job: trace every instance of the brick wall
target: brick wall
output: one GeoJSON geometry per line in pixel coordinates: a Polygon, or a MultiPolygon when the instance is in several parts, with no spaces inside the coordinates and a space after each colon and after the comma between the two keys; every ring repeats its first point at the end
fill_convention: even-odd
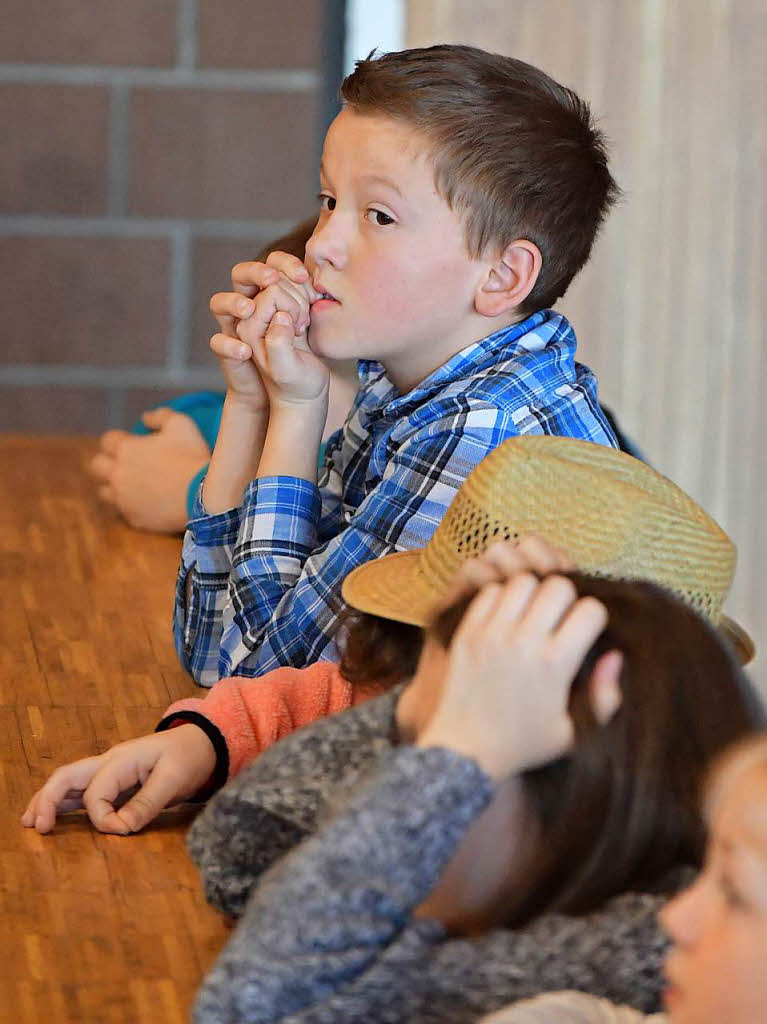
{"type": "Polygon", "coordinates": [[[315,202],[317,164],[323,130],[333,114],[342,64],[344,3],[337,0],[4,0],[0,44],[0,122],[5,130],[0,168],[0,431],[96,432],[108,425],[128,425],[140,409],[175,392],[219,385],[220,378],[206,346],[213,327],[206,305],[210,294],[226,285],[230,266],[310,212],[315,202]]]}

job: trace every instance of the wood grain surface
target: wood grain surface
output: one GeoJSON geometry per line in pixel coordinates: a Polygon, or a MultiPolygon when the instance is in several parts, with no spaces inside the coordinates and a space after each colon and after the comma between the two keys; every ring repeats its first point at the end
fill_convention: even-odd
{"type": "Polygon", "coordinates": [[[98,501],[84,468],[95,447],[91,440],[0,438],[0,840],[0,1021],[4,1022],[99,1022],[186,1022],[194,992],[227,936],[221,918],[204,903],[195,869],[184,852],[184,832],[193,812],[189,807],[170,811],[144,833],[128,838],[99,835],[83,815],[71,815],[46,837],[20,826],[19,818],[31,795],[58,764],[101,752],[115,743],[152,730],[171,700],[201,692],[177,663],[171,640],[172,597],[180,540],[131,531],[98,501]]]}

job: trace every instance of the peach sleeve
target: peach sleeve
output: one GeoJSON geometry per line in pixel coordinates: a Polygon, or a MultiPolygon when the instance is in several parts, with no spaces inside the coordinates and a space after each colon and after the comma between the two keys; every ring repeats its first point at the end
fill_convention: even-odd
{"type": "MultiPolygon", "coordinates": [[[[348,708],[363,696],[355,696],[351,684],[340,675],[338,663],[322,661],[302,669],[282,667],[257,678],[232,677],[221,680],[214,685],[205,698],[188,698],[177,701],[166,711],[161,727],[171,715],[177,723],[187,712],[192,720],[200,714],[216,727],[223,737],[228,753],[228,778],[233,777],[264,750],[294,731],[320,718],[348,708]]],[[[364,696],[374,696],[373,691],[364,696]]]]}

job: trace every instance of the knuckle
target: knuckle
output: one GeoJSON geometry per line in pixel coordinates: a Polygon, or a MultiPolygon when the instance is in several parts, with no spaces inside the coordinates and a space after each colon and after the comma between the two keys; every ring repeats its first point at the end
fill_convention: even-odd
{"type": "Polygon", "coordinates": [[[209,305],[212,312],[217,313],[225,312],[230,304],[234,296],[228,292],[220,292],[212,294],[209,305]]]}
{"type": "Polygon", "coordinates": [[[523,588],[532,588],[539,582],[538,578],[529,568],[523,568],[512,577],[512,586],[523,588]]]}
{"type": "Polygon", "coordinates": [[[121,817],[130,825],[131,829],[137,829],[145,822],[155,816],[160,809],[155,806],[154,802],[148,799],[139,791],[134,795],[129,804],[125,805],[120,812],[121,817]]]}

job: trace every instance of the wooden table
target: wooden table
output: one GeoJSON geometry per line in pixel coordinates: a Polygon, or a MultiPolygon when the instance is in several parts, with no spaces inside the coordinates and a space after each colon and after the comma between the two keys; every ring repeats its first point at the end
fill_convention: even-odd
{"type": "Polygon", "coordinates": [[[170,811],[144,833],[128,838],[99,835],[84,816],[71,816],[47,837],[22,827],[18,820],[31,794],[59,764],[106,750],[113,743],[151,731],[172,699],[200,692],[176,661],[170,630],[173,587],[180,546],[179,539],[136,533],[99,503],[83,466],[95,449],[92,440],[0,437],[0,828],[0,1020],[7,1023],[186,1022],[193,993],[227,936],[222,920],[204,902],[195,870],[186,856],[183,839],[191,810],[170,811]]]}

